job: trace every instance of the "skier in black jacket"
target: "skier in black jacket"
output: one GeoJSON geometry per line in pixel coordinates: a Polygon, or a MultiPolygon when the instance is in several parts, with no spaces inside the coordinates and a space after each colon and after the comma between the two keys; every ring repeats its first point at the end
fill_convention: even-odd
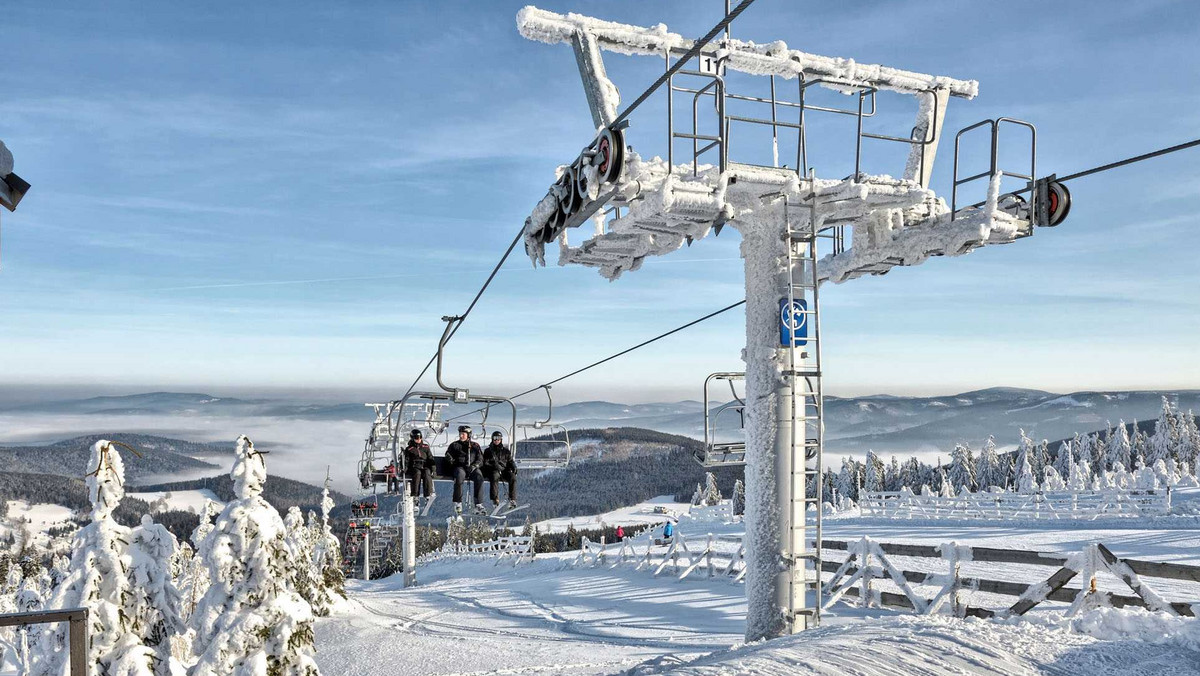
{"type": "Polygon", "coordinates": [[[423,441],[422,431],[414,429],[410,433],[410,439],[404,451],[404,457],[406,468],[406,473],[411,485],[410,491],[413,498],[423,494],[427,501],[434,498],[433,477],[436,470],[434,457],[428,444],[423,441]]]}
{"type": "Polygon", "coordinates": [[[454,476],[453,498],[455,513],[462,514],[462,487],[465,480],[471,480],[474,484],[475,513],[486,514],[482,504],[483,475],[480,469],[483,461],[481,446],[471,440],[471,426],[463,425],[458,428],[460,439],[450,444],[445,454],[454,476]]]}
{"type": "Polygon", "coordinates": [[[499,430],[492,433],[491,444],[483,451],[483,473],[489,482],[489,496],[494,505],[499,506],[499,481],[505,481],[508,486],[508,508],[513,510],[517,505],[517,467],[512,452],[503,442],[503,435],[499,430]]]}

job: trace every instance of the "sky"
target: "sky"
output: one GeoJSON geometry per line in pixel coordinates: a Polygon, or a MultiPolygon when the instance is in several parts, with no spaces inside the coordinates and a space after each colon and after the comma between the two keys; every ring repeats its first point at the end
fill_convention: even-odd
{"type": "MultiPolygon", "coordinates": [[[[94,390],[337,391],[375,398],[400,395],[433,353],[445,314],[460,314],[553,178],[556,165],[573,159],[594,133],[570,49],[522,40],[513,19],[522,2],[129,3],[26,5],[8,8],[0,32],[0,137],[15,154],[15,171],[34,186],[16,213],[0,213],[0,384],[40,394],[61,386],[94,390]]],[[[821,292],[826,390],[839,395],[946,393],[1000,385],[1057,390],[1200,388],[1200,270],[1200,148],[1071,182],[1073,209],[1066,223],[1012,244],[830,287],[821,292]]],[[[1196,138],[1200,129],[1200,6],[1190,1],[1010,3],[757,1],[734,25],[735,37],[981,82],[979,98],[950,102],[946,132],[1002,114],[1030,121],[1038,128],[1038,174],[1064,174],[1196,138]]],[[[518,247],[447,351],[448,382],[499,395],[524,390],[743,298],[737,232],[727,230],[610,283],[582,267],[533,269],[518,247]]],[[[734,311],[559,385],[561,400],[607,399],[635,401],[698,399],[708,372],[740,369],[744,317],[734,311]]],[[[722,2],[546,1],[543,7],[702,35],[719,19],[722,2]]],[[[610,55],[608,70],[629,102],[662,71],[661,60],[610,55]]],[[[627,140],[645,156],[665,152],[661,95],[635,116],[627,140]]],[[[814,159],[818,175],[843,176],[845,128],[814,132],[830,157],[814,159]]],[[[912,100],[895,97],[879,115],[883,133],[906,134],[912,100]]],[[[863,156],[867,172],[900,174],[903,163],[872,147],[863,156]]],[[[932,188],[945,195],[953,154],[949,142],[941,144],[932,188]]],[[[1020,166],[1016,135],[1002,157],[1020,166]]],[[[982,163],[978,147],[963,156],[982,163]]]]}

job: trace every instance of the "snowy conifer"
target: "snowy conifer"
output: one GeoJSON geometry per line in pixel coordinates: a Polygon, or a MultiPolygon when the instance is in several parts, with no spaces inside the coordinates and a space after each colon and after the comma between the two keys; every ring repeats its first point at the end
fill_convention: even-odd
{"type": "Polygon", "coordinates": [[[1110,433],[1106,447],[1106,463],[1110,468],[1119,463],[1126,468],[1130,466],[1132,455],[1132,445],[1125,422],[1120,420],[1117,428],[1110,433]]]}
{"type": "Polygon", "coordinates": [[[1067,488],[1066,484],[1063,478],[1052,465],[1048,465],[1045,469],[1045,474],[1042,486],[1043,491],[1061,491],[1067,488]]]}
{"type": "Polygon", "coordinates": [[[710,506],[717,505],[722,501],[723,497],[719,489],[715,475],[711,472],[706,472],[705,479],[705,485],[703,497],[703,504],[710,506]]]}
{"type": "Polygon", "coordinates": [[[1190,410],[1181,417],[1177,455],[1181,463],[1185,461],[1191,470],[1190,474],[1195,474],[1195,462],[1200,453],[1200,427],[1198,427],[1195,415],[1190,410]]]}
{"type": "Polygon", "coordinates": [[[745,509],[745,491],[744,484],[740,478],[735,481],[732,499],[732,511],[735,516],[739,516],[744,515],[745,509]]]}
{"type": "MultiPolygon", "coordinates": [[[[124,496],[124,473],[122,460],[114,445],[106,440],[99,440],[92,447],[88,467],[93,468],[86,478],[92,508],[91,522],[76,533],[73,540],[70,571],[46,606],[50,608],[86,607],[89,611],[89,640],[87,662],[103,674],[113,662],[114,652],[126,637],[138,640],[131,624],[133,597],[129,582],[130,557],[128,551],[131,530],[116,523],[112,514],[124,496]]],[[[49,676],[63,673],[68,653],[66,645],[66,628],[60,624],[48,625],[40,639],[40,651],[34,658],[32,673],[49,676]]]]}
{"type": "MultiPolygon", "coordinates": [[[[996,450],[995,437],[989,436],[976,462],[976,482],[980,491],[985,491],[991,487],[1006,487],[1006,477],[996,450]]],[[[1023,447],[1027,439],[1022,429],[1021,434],[1023,447]]]]}
{"type": "Polygon", "coordinates": [[[199,659],[189,672],[192,676],[258,676],[265,674],[284,676],[315,675],[319,673],[313,658],[312,610],[308,603],[288,587],[289,550],[285,538],[284,524],[277,511],[261,497],[266,476],[265,459],[246,436],[238,438],[232,476],[236,498],[223,509],[211,534],[204,539],[199,553],[209,567],[210,586],[190,620],[196,632],[194,650],[199,659]]]}
{"type": "Polygon", "coordinates": [[[955,497],[955,492],[951,482],[947,476],[945,471],[939,468],[938,476],[940,485],[939,494],[942,497],[955,497]]]}
{"type": "Polygon", "coordinates": [[[884,490],[884,467],[882,462],[874,452],[869,450],[866,455],[863,489],[868,492],[878,492],[884,490]]]}
{"type": "Polygon", "coordinates": [[[1069,440],[1064,440],[1060,445],[1057,451],[1054,462],[1054,467],[1060,478],[1065,482],[1071,474],[1071,468],[1074,462],[1071,443],[1069,440]]]}
{"type": "Polygon", "coordinates": [[[1145,458],[1146,464],[1152,467],[1160,460],[1164,461],[1173,456],[1174,446],[1173,442],[1178,436],[1174,429],[1176,421],[1175,413],[1172,406],[1167,397],[1163,396],[1160,414],[1155,426],[1154,435],[1150,438],[1145,458]]]}
{"type": "Polygon", "coordinates": [[[129,547],[131,592],[133,604],[128,618],[133,634],[126,638],[113,663],[112,672],[119,674],[141,674],[159,676],[182,676],[185,672],[182,664],[172,656],[172,640],[186,631],[183,620],[181,596],[171,577],[170,566],[177,547],[177,540],[165,527],[154,523],[149,515],[143,515],[140,525],[132,530],[129,547]]]}
{"type": "Polygon", "coordinates": [[[976,481],[974,463],[968,446],[964,444],[957,444],[952,453],[950,466],[946,474],[946,478],[951,484],[955,492],[965,491],[970,492],[976,487],[976,481]]]}
{"type": "Polygon", "coordinates": [[[319,616],[328,615],[338,597],[345,598],[344,583],[345,579],[341,566],[341,545],[332,531],[328,515],[335,505],[329,494],[329,481],[327,477],[323,490],[321,506],[320,532],[315,534],[314,545],[314,566],[320,575],[320,582],[313,606],[315,613],[319,616]]]}
{"type": "Polygon", "coordinates": [[[1029,453],[1021,453],[1018,459],[1017,482],[1017,489],[1019,493],[1027,494],[1037,492],[1038,488],[1029,459],[1033,449],[1031,448],[1029,453]]]}
{"type": "Polygon", "coordinates": [[[312,606],[316,593],[316,588],[319,583],[313,567],[313,548],[309,530],[305,524],[303,514],[298,506],[291,506],[284,519],[286,534],[285,538],[290,552],[289,581],[291,588],[312,606]]]}

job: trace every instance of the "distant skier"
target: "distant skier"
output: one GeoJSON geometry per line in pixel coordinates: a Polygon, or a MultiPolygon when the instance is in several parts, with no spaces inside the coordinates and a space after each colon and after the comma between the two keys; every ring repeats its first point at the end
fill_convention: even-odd
{"type": "Polygon", "coordinates": [[[503,434],[499,431],[494,431],[491,437],[491,444],[483,451],[483,473],[489,482],[489,496],[493,504],[498,507],[500,503],[498,483],[502,481],[506,482],[508,487],[508,509],[517,508],[517,467],[512,452],[503,442],[503,434]]]}
{"type": "Polygon", "coordinates": [[[618,525],[615,534],[618,541],[622,541],[625,536],[625,532],[622,525],[618,525]]]}
{"type": "Polygon", "coordinates": [[[663,536],[664,540],[672,540],[674,533],[674,527],[672,521],[667,521],[663,529],[663,536]]]}
{"type": "Polygon", "coordinates": [[[474,483],[474,496],[475,512],[479,514],[487,514],[482,503],[482,494],[484,478],[480,468],[483,461],[483,454],[479,445],[471,440],[471,426],[463,425],[458,428],[460,439],[450,444],[445,454],[454,476],[453,502],[456,513],[462,514],[462,485],[468,479],[474,483]]]}
{"type": "Polygon", "coordinates": [[[434,498],[433,477],[436,470],[435,465],[435,460],[429,445],[424,442],[422,432],[415,429],[410,432],[410,439],[404,451],[404,456],[407,477],[410,483],[410,491],[413,498],[422,494],[427,502],[434,498]]]}

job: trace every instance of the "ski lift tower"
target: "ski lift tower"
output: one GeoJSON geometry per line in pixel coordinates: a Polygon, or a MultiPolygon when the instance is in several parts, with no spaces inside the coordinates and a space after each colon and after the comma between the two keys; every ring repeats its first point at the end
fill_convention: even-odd
{"type": "Polygon", "coordinates": [[[536,265],[545,265],[545,246],[558,241],[558,263],[593,266],[609,281],[640,267],[646,257],[669,253],[728,226],[740,231],[746,290],[745,407],[747,640],[769,638],[817,626],[821,610],[821,493],[823,410],[818,286],[922,263],[932,256],[952,256],[1031,235],[1034,225],[1054,225],[1064,217],[1070,200],[1060,184],[1034,178],[1035,129],[1026,123],[1001,117],[966,128],[956,136],[951,207],[928,188],[948,100],[975,97],[978,83],[805,53],[779,42],[756,44],[731,38],[729,25],[753,0],[743,0],[703,39],[692,41],[659,26],[648,28],[526,7],[517,16],[518,29],[527,39],[572,45],[597,134],[576,159],[557,168],[556,180],[525,222],[525,250],[536,265]],[[620,92],[607,76],[602,56],[605,51],[663,59],[666,69],[655,84],[620,113],[620,92]],[[656,92],[666,95],[666,158],[643,159],[627,141],[631,113],[656,92]],[[842,120],[840,156],[854,171],[843,178],[819,177],[808,161],[812,151],[836,138],[823,124],[842,120]],[[979,139],[980,133],[990,131],[990,164],[983,172],[959,178],[959,141],[979,139]],[[915,113],[913,124],[890,135],[869,130],[885,101],[897,100],[915,113]],[[900,178],[863,170],[863,145],[896,147],[907,161],[892,169],[900,178]],[[1028,150],[1029,163],[1007,173],[999,170],[997,152],[1001,129],[1028,150]],[[999,191],[1004,177],[1033,192],[1032,202],[999,191]],[[979,203],[957,208],[968,183],[985,193],[979,203]],[[592,233],[575,245],[569,233],[590,220],[592,233]],[[843,95],[841,107],[821,102],[831,91],[843,95]],[[793,166],[780,165],[780,148],[786,146],[793,166]],[[732,90],[737,83],[750,84],[749,93],[732,90]]]}

